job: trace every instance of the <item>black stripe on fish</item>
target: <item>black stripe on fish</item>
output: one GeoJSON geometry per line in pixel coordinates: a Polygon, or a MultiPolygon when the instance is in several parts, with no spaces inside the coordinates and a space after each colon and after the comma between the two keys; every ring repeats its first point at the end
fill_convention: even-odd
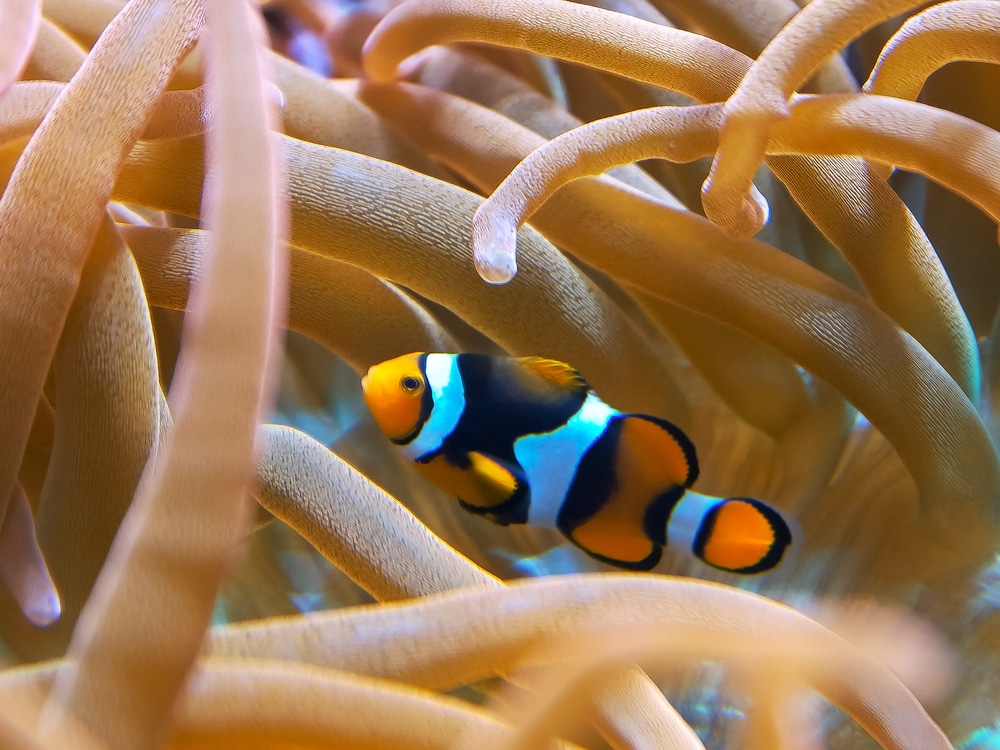
{"type": "Polygon", "coordinates": [[[524,435],[547,433],[565,424],[579,409],[586,397],[587,389],[565,390],[547,382],[523,368],[517,359],[499,358],[476,354],[459,354],[457,359],[465,391],[465,408],[456,428],[445,442],[446,453],[450,450],[467,452],[478,451],[515,463],[514,442],[524,435]]]}

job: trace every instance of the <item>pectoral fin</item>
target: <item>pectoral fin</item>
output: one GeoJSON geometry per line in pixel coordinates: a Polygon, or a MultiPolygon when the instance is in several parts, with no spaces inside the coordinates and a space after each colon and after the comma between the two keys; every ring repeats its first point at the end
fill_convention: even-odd
{"type": "Polygon", "coordinates": [[[527,484],[519,467],[497,458],[478,452],[471,452],[458,457],[450,457],[440,454],[427,463],[417,464],[418,470],[430,481],[455,495],[466,510],[481,515],[496,516],[497,522],[513,522],[503,518],[503,513],[525,498],[527,491],[527,484]]]}

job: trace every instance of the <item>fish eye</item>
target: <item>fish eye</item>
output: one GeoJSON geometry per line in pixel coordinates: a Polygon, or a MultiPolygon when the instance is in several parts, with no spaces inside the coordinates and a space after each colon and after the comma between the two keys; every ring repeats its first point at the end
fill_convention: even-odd
{"type": "Polygon", "coordinates": [[[405,376],[400,381],[400,386],[402,390],[411,393],[417,391],[420,387],[421,383],[416,377],[410,376],[405,376]]]}

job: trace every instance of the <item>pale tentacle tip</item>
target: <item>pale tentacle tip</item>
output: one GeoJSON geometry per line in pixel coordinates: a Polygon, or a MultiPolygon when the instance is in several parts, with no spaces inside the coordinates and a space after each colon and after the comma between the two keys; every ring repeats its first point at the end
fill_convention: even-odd
{"type": "Polygon", "coordinates": [[[37,627],[47,627],[58,621],[61,615],[61,603],[57,592],[51,588],[46,591],[37,592],[31,599],[23,604],[22,611],[26,619],[37,627]]]}
{"type": "Polygon", "coordinates": [[[517,273],[516,254],[516,245],[517,231],[514,225],[494,218],[488,214],[477,212],[473,220],[473,251],[475,266],[481,278],[489,284],[500,285],[509,283],[517,273]]]}
{"type": "Polygon", "coordinates": [[[483,253],[478,253],[475,261],[476,269],[483,280],[492,285],[503,285],[509,283],[517,273],[516,261],[512,253],[491,246],[483,253]]]}
{"type": "Polygon", "coordinates": [[[264,88],[265,98],[277,111],[283,111],[286,107],[286,99],[283,91],[278,85],[270,81],[264,81],[264,88]]]}
{"type": "Polygon", "coordinates": [[[754,232],[754,234],[768,224],[770,217],[770,209],[768,201],[755,185],[751,185],[749,195],[744,201],[743,210],[751,212],[753,219],[757,224],[757,228],[754,232]]]}

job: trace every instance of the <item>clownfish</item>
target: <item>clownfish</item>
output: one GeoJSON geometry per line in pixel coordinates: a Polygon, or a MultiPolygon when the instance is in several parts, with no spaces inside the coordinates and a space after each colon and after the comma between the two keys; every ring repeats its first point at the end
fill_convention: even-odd
{"type": "Polygon", "coordinates": [[[779,512],[762,502],[751,498],[714,498],[689,489],[699,475],[695,449],[686,435],[674,424],[650,415],[620,413],[601,400],[576,369],[564,363],[536,357],[516,358],[472,354],[412,353],[372,366],[361,380],[365,400],[380,430],[412,460],[423,477],[458,498],[462,508],[502,525],[525,523],[559,529],[569,540],[596,559],[627,570],[650,570],[659,562],[664,547],[687,551],[715,568],[743,574],[761,573],[777,566],[791,541],[791,531],[779,512]]]}

